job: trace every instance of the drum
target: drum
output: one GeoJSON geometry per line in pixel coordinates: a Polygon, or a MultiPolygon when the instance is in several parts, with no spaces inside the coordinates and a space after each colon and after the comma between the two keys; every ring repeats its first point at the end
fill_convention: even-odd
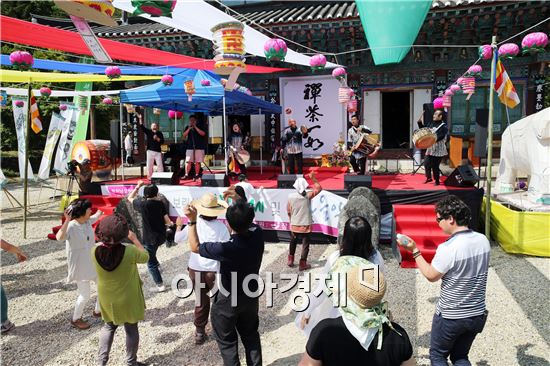
{"type": "MultiPolygon", "coordinates": [[[[86,141],[81,141],[75,144],[72,151],[71,159],[75,159],[78,163],[82,163],[86,159],[90,160],[91,164],[91,169],[98,178],[106,179],[110,176],[111,172],[115,167],[112,163],[110,155],[110,140],[84,140],[86,141]]],[[[117,167],[120,165],[120,159],[117,158],[115,163],[117,167]]]]}
{"type": "Polygon", "coordinates": [[[250,160],[250,155],[247,150],[242,149],[237,152],[236,157],[237,161],[241,164],[246,165],[250,160]]]}
{"type": "Polygon", "coordinates": [[[425,127],[417,130],[413,133],[413,142],[416,147],[420,149],[426,149],[434,145],[437,139],[437,135],[433,132],[431,128],[425,127]]]}
{"type": "Polygon", "coordinates": [[[353,151],[356,151],[366,155],[369,155],[374,152],[376,145],[376,141],[371,137],[367,134],[362,134],[362,135],[360,139],[353,148],[353,151]]]}

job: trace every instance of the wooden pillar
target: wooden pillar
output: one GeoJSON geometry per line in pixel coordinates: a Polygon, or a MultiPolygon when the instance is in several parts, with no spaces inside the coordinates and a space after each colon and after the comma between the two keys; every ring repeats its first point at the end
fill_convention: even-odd
{"type": "Polygon", "coordinates": [[[462,159],[462,147],[463,141],[462,137],[456,136],[451,136],[450,139],[449,158],[451,167],[454,168],[460,165],[461,165],[462,159]]]}
{"type": "Polygon", "coordinates": [[[96,139],[96,133],[95,114],[95,107],[94,105],[90,105],[90,113],[89,117],[90,121],[90,139],[92,140],[96,139]]]}

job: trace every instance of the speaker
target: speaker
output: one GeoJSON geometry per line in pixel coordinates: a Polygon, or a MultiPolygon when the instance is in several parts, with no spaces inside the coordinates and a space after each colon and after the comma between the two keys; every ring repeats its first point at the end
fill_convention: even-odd
{"type": "Polygon", "coordinates": [[[277,188],[289,189],[293,189],[294,187],[293,186],[297,178],[302,176],[303,175],[289,174],[279,174],[277,178],[277,188]]]}
{"type": "Polygon", "coordinates": [[[488,133],[487,129],[488,125],[488,116],[489,112],[488,109],[476,109],[476,125],[474,143],[474,156],[483,158],[487,158],[487,141],[488,133]]]}
{"type": "Polygon", "coordinates": [[[120,140],[121,142],[120,135],[120,122],[117,120],[114,120],[110,121],[110,158],[114,159],[120,157],[120,146],[121,148],[120,140]]]}
{"type": "Polygon", "coordinates": [[[176,172],[154,172],[151,177],[151,182],[152,184],[161,185],[179,185],[179,178],[176,172]]]}
{"type": "Polygon", "coordinates": [[[474,186],[479,181],[479,177],[471,165],[463,165],[457,167],[446,179],[444,184],[447,186],[462,187],[470,187],[474,186]]]}
{"type": "Polygon", "coordinates": [[[201,186],[210,187],[228,187],[229,185],[229,179],[227,175],[225,174],[203,174],[201,180],[201,186]]]}
{"type": "Polygon", "coordinates": [[[366,187],[371,188],[372,186],[372,177],[369,175],[359,175],[345,174],[344,179],[344,186],[347,191],[350,192],[354,189],[358,187],[366,187]]]}

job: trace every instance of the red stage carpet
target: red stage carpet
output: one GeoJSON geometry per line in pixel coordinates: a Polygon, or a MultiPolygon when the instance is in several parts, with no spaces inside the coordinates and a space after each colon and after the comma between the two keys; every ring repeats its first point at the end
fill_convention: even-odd
{"type": "MultiPolygon", "coordinates": [[[[418,248],[422,253],[425,260],[431,263],[438,245],[444,242],[448,237],[440,228],[435,219],[434,205],[393,205],[396,224],[396,232],[410,236],[416,243],[418,248]]],[[[415,268],[416,264],[411,253],[399,247],[402,258],[401,267],[406,268],[415,268]]]]}

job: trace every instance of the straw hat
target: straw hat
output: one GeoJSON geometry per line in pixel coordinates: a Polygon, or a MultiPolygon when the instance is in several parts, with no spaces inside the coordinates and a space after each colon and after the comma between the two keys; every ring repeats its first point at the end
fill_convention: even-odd
{"type": "Polygon", "coordinates": [[[225,212],[228,206],[227,202],[222,200],[218,200],[213,193],[205,193],[200,199],[191,201],[191,205],[194,206],[199,214],[210,217],[216,217],[225,212]]]}

